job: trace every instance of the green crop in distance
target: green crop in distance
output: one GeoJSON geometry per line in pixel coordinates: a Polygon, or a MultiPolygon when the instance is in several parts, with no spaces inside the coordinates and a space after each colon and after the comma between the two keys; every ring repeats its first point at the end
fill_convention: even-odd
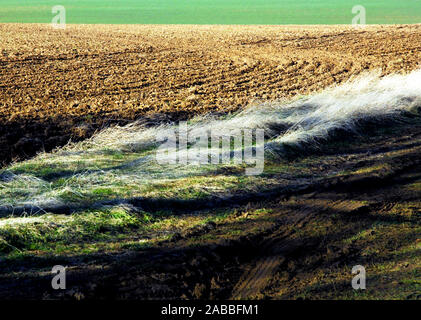
{"type": "MultiPolygon", "coordinates": [[[[366,7],[367,24],[394,24],[421,23],[421,2],[412,0],[364,0],[354,3],[346,0],[201,0],[63,0],[58,3],[66,8],[66,23],[77,23],[133,24],[274,24],[351,24],[353,16],[352,7],[357,4],[366,7]]],[[[41,23],[50,23],[53,15],[51,11],[52,7],[58,4],[56,0],[2,0],[0,4],[0,22],[41,23]]]]}

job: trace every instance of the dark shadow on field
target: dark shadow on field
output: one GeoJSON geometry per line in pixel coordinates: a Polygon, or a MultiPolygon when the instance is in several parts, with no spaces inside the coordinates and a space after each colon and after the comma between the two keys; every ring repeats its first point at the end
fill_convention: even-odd
{"type": "MultiPolygon", "coordinates": [[[[54,264],[77,266],[82,260],[86,263],[81,269],[68,272],[68,288],[75,287],[85,293],[89,286],[86,282],[98,284],[94,292],[89,292],[90,298],[121,298],[122,295],[127,298],[141,299],[180,298],[182,294],[186,294],[188,298],[195,298],[192,293],[197,283],[209,286],[212,279],[216,276],[222,277],[227,276],[226,272],[232,272],[231,277],[236,278],[235,271],[240,274],[242,265],[259,257],[265,253],[260,250],[259,245],[266,235],[264,232],[256,235],[247,236],[234,240],[220,241],[216,244],[207,245],[199,243],[192,247],[187,242],[194,239],[182,239],[172,247],[171,242],[139,253],[124,254],[116,255],[106,254],[78,255],[70,257],[62,256],[56,256],[51,259],[47,258],[34,257],[20,270],[30,270],[34,268],[47,271],[54,264]],[[95,265],[105,265],[108,267],[95,270],[95,265]],[[181,283],[187,279],[187,288],[181,283]],[[121,283],[126,283],[127,287],[121,286],[121,283]]],[[[36,298],[41,298],[46,291],[53,297],[57,294],[50,288],[51,276],[43,276],[37,273],[33,275],[29,271],[28,276],[17,281],[14,274],[8,273],[0,277],[0,299],[12,299],[13,295],[36,298]],[[27,287],[39,289],[28,293],[27,287]]],[[[321,241],[322,237],[305,237],[299,247],[295,247],[297,242],[291,240],[291,254],[311,254],[321,241]]],[[[228,298],[229,292],[234,283],[230,283],[221,294],[220,298],[228,298]]],[[[344,236],[341,232],[331,232],[323,238],[344,236]]],[[[228,224],[227,229],[240,228],[239,223],[228,224]]],[[[243,227],[247,227],[244,222],[240,222],[243,227]]]]}
{"type": "Polygon", "coordinates": [[[11,162],[26,159],[31,157],[42,151],[50,151],[57,147],[65,146],[70,140],[79,141],[89,137],[98,129],[102,128],[106,124],[101,121],[91,121],[78,117],[71,117],[57,116],[56,118],[43,120],[39,119],[27,119],[7,121],[5,120],[0,121],[0,166],[4,166],[11,162]]]}
{"type": "MultiPolygon", "coordinates": [[[[112,253],[79,254],[70,256],[58,255],[47,257],[28,257],[23,260],[10,261],[0,274],[0,299],[75,298],[74,293],[82,293],[87,299],[168,299],[184,297],[192,299],[229,298],[231,291],[244,270],[244,266],[270,253],[264,244],[270,243],[272,250],[286,259],[277,272],[286,272],[295,285],[300,281],[298,275],[321,270],[327,274],[335,271],[338,267],[351,266],[358,264],[373,264],[390,261],[398,262],[411,257],[411,253],[394,254],[390,252],[379,257],[372,255],[364,257],[360,254],[366,244],[357,242],[345,247],[332,247],[332,243],[337,243],[370,229],[377,221],[375,213],[363,214],[353,214],[330,208],[309,207],[299,204],[280,207],[287,212],[278,217],[276,224],[262,231],[237,237],[224,237],[225,231],[237,229],[250,230],[249,225],[263,220],[226,222],[218,227],[211,227],[163,242],[153,247],[140,251],[132,251],[112,253]],[[56,264],[69,266],[67,282],[68,290],[64,294],[51,289],[51,276],[48,271],[56,264]],[[331,228],[319,236],[306,233],[297,236],[293,230],[312,223],[316,225],[332,218],[345,220],[335,229],[331,228]],[[207,244],[206,234],[214,235],[215,241],[207,244]],[[17,268],[22,272],[19,277],[11,271],[17,268]],[[299,212],[305,212],[303,220],[296,217],[299,212]],[[198,293],[197,286],[202,286],[203,290],[198,293]]],[[[397,234],[395,239],[398,246],[405,246],[415,239],[417,235],[397,234]]],[[[307,287],[310,293],[319,290],[330,290],[334,284],[307,287]]],[[[291,288],[290,293],[283,298],[294,298],[302,293],[299,289],[291,288]]],[[[269,206],[276,210],[278,199],[269,206]]],[[[342,282],[337,282],[339,288],[342,282]]]]}
{"type": "MultiPolygon", "coordinates": [[[[281,208],[288,213],[277,218],[276,226],[255,234],[227,238],[224,232],[216,233],[217,240],[211,243],[199,237],[219,230],[211,228],[192,236],[182,235],[140,252],[128,251],[115,253],[77,254],[72,256],[58,255],[51,257],[23,257],[10,263],[0,271],[0,299],[57,298],[75,299],[75,291],[83,294],[85,298],[125,299],[172,298],[229,298],[232,290],[244,271],[244,265],[253,263],[268,254],[261,246],[269,242],[276,252],[285,256],[287,262],[280,264],[278,272],[286,272],[293,283],[300,285],[299,275],[320,270],[327,273],[343,266],[400,261],[411,257],[411,253],[393,254],[387,241],[392,241],[391,246],[404,246],[416,241],[417,233],[396,233],[393,239],[380,239],[376,245],[385,250],[378,255],[361,256],[361,252],[367,244],[357,241],[347,246],[337,247],[339,243],[373,227],[380,223],[394,224],[397,229],[400,224],[419,225],[419,218],[378,214],[377,210],[391,203],[400,204],[414,198],[415,193],[399,191],[395,194],[389,193],[390,189],[401,188],[421,178],[419,171],[421,160],[416,150],[390,160],[394,167],[385,172],[327,178],[307,184],[284,185],[261,192],[252,192],[223,198],[185,199],[141,198],[111,199],[97,203],[97,209],[124,203],[149,212],[169,210],[174,214],[226,207],[242,207],[252,203],[271,208],[281,208]],[[299,212],[309,216],[306,224],[333,221],[335,226],[320,235],[304,234],[300,236],[290,230],[292,226],[298,230],[304,227],[293,219],[299,212]],[[51,289],[51,267],[57,264],[70,266],[68,282],[69,293],[61,295],[51,289]],[[334,206],[336,201],[360,201],[371,200],[372,204],[353,210],[341,210],[334,206]],[[273,233],[285,230],[285,235],[273,238],[273,233]],[[292,197],[297,198],[298,204],[287,204],[292,197]],[[288,249],[281,252],[275,250],[279,246],[288,249]],[[18,279],[16,272],[21,272],[18,279]]],[[[245,220],[226,223],[224,230],[238,229],[250,230],[250,222],[245,220]]],[[[86,208],[92,209],[92,203],[85,206],[55,208],[57,213],[69,213],[78,212],[86,208]]],[[[291,286],[285,298],[293,298],[304,292],[291,286]]],[[[321,286],[320,290],[331,290],[331,284],[321,286]]],[[[310,292],[317,292],[318,288],[309,286],[310,292]]],[[[337,281],[338,287],[343,284],[337,281]]]]}
{"type": "Polygon", "coordinates": [[[5,166],[11,162],[23,160],[33,157],[38,153],[44,151],[48,152],[58,147],[62,147],[70,141],[76,142],[81,141],[90,137],[96,132],[108,127],[116,125],[126,125],[135,121],[141,121],[145,126],[174,121],[179,120],[185,120],[193,115],[186,112],[180,111],[176,113],[172,112],[149,114],[138,113],[129,118],[120,117],[101,114],[97,114],[81,116],[74,116],[63,114],[57,115],[56,117],[44,119],[30,118],[20,119],[16,120],[0,119],[0,168],[5,166]]]}

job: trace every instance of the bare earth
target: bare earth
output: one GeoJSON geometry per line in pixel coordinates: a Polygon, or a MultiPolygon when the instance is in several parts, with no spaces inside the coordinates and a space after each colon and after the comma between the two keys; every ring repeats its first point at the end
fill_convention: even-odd
{"type": "Polygon", "coordinates": [[[310,93],[347,79],[368,69],[380,69],[383,74],[409,71],[417,68],[421,57],[421,25],[403,26],[369,26],[362,28],[347,26],[223,26],[69,25],[65,31],[52,29],[51,25],[1,24],[0,30],[0,162],[4,163],[63,145],[70,139],[76,140],[88,137],[97,129],[112,123],[122,123],[156,113],[164,114],[171,119],[188,117],[194,114],[208,112],[229,112],[246,106],[254,101],[271,100],[310,93]]]}

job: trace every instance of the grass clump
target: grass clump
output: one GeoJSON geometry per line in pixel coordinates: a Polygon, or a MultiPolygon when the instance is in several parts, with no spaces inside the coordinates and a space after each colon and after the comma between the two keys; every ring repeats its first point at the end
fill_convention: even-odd
{"type": "Polygon", "coordinates": [[[29,218],[15,218],[18,220],[0,224],[0,253],[6,253],[16,250],[20,251],[25,250],[40,250],[52,247],[58,243],[66,244],[82,241],[107,240],[127,229],[136,229],[148,220],[145,216],[132,214],[122,209],[108,209],[100,211],[89,211],[69,216],[47,214],[39,217],[34,221],[29,218]]]}

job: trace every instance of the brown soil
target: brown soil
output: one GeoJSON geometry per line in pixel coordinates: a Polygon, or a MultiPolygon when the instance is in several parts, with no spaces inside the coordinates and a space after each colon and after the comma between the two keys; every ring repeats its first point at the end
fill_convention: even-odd
{"type": "Polygon", "coordinates": [[[421,56],[421,26],[371,26],[356,29],[350,26],[113,26],[85,26],[69,25],[66,30],[54,30],[48,25],[1,24],[0,32],[0,162],[4,164],[14,159],[29,157],[41,150],[48,150],[66,143],[71,139],[78,140],[88,137],[101,127],[116,123],[122,123],[156,114],[165,114],[171,119],[188,117],[194,114],[208,112],[229,112],[246,106],[256,100],[273,100],[312,92],[345,80],[368,69],[381,69],[383,74],[413,70],[418,67],[421,56]]]}

